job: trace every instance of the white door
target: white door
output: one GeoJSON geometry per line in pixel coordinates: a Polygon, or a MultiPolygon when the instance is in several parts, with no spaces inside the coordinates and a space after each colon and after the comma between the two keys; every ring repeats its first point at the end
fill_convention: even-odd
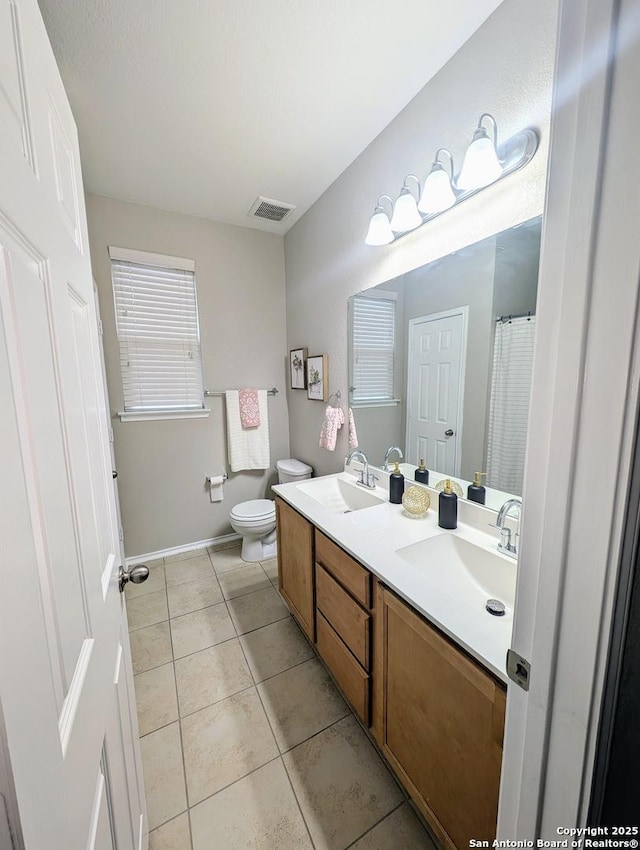
{"type": "Polygon", "coordinates": [[[112,483],[108,428],[76,130],[35,0],[11,0],[0,5],[0,447],[3,474],[0,478],[0,694],[25,850],[132,850],[145,840],[144,806],[124,608],[117,581],[120,556],[116,507],[112,483]]]}
{"type": "Polygon", "coordinates": [[[466,349],[467,307],[410,320],[408,338],[407,415],[406,437],[407,461],[417,465],[423,457],[428,468],[447,475],[460,475],[460,446],[462,422],[462,403],[466,349]]]}

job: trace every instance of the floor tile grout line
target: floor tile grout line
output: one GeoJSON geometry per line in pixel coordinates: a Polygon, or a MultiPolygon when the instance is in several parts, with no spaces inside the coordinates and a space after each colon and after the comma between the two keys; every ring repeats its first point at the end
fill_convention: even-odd
{"type": "Polygon", "coordinates": [[[150,834],[163,827],[175,820],[182,815],[188,813],[188,806],[176,814],[171,816],[168,820],[162,822],[153,827],[153,829],[149,829],[149,834],[150,834]]]}
{"type": "Polygon", "coordinates": [[[236,784],[242,781],[263,768],[272,763],[282,759],[279,753],[277,755],[267,761],[263,764],[249,771],[242,776],[237,778],[218,789],[214,792],[201,800],[199,800],[189,807],[189,811],[206,802],[236,784]]]}
{"type": "MultiPolygon", "coordinates": [[[[304,661],[297,662],[289,667],[285,668],[279,672],[258,681],[254,680],[256,686],[263,684],[297,667],[301,666],[309,661],[314,660],[315,656],[310,656],[312,657],[302,660],[304,661]]],[[[253,671],[251,671],[252,675],[253,677],[253,671]]],[[[278,622],[283,622],[281,621],[275,621],[278,622]]]]}
{"type": "Polygon", "coordinates": [[[161,725],[154,729],[147,732],[138,736],[140,741],[144,738],[148,737],[156,732],[160,731],[167,728],[175,723],[179,723],[180,717],[178,716],[177,718],[161,725]]]}
{"type": "Polygon", "coordinates": [[[344,848],[344,850],[350,850],[357,842],[361,840],[383,822],[397,811],[401,806],[405,804],[406,800],[403,800],[395,806],[388,812],[380,818],[353,841],[344,848]]]}
{"type": "MultiPolygon", "coordinates": [[[[183,780],[186,806],[188,812],[189,806],[189,797],[184,752],[184,748],[182,724],[180,718],[179,702],[177,680],[175,665],[175,657],[173,663],[174,683],[176,702],[178,713],[178,725],[180,744],[183,780]]],[[[170,628],[170,634],[172,653],[173,657],[173,637],[171,627],[170,628]]],[[[191,837],[190,818],[189,819],[189,824],[190,840],[192,845],[191,837]]]]}
{"type": "Polygon", "coordinates": [[[178,615],[171,617],[170,615],[169,620],[176,620],[185,617],[189,616],[194,613],[221,605],[227,601],[223,599],[218,602],[205,606],[202,608],[187,612],[187,613],[178,615]]]}
{"type": "Polygon", "coordinates": [[[170,819],[155,827],[149,831],[149,835],[154,832],[163,827],[166,826],[179,818],[183,815],[188,814],[188,809],[185,809],[176,815],[171,817],[170,819]]]}
{"type": "Polygon", "coordinates": [[[350,711],[342,717],[333,721],[323,728],[313,733],[309,737],[295,745],[281,754],[283,757],[293,752],[296,748],[308,743],[310,741],[351,716],[351,711],[350,711]]]}
{"type": "MultiPolygon", "coordinates": [[[[299,801],[292,783],[276,736],[269,716],[264,704],[262,697],[256,683],[254,685],[264,713],[275,743],[279,753],[279,757],[291,789],[292,793],[311,843],[312,848],[315,850],[315,845],[311,836],[310,830],[306,820],[299,801]]],[[[248,661],[245,653],[245,660],[248,666],[248,661]]],[[[242,647],[243,652],[244,654],[244,647],[242,647]]]]}
{"type": "Polygon", "coordinates": [[[179,714],[179,719],[184,720],[198,713],[214,706],[226,700],[243,693],[256,687],[255,683],[253,681],[250,685],[228,694],[221,698],[205,705],[186,714],[179,714]]]}
{"type": "MultiPolygon", "coordinates": [[[[348,713],[326,725],[326,726],[318,730],[303,740],[298,742],[284,751],[280,750],[281,755],[284,756],[303,744],[323,733],[336,724],[348,717],[350,713],[350,710],[348,713]]],[[[276,739],[276,744],[278,743],[276,739]]]]}
{"type": "Polygon", "coordinates": [[[239,598],[267,589],[273,584],[263,569],[263,571],[267,584],[265,586],[247,590],[229,597],[226,596],[224,589],[221,584],[221,589],[226,602],[234,599],[239,598]]]}
{"type": "Polygon", "coordinates": [[[286,764],[281,754],[281,759],[286,776],[294,798],[295,800],[310,841],[311,847],[315,850],[316,846],[311,833],[309,825],[306,819],[292,781],[286,764]]]}
{"type": "MultiPolygon", "coordinates": [[[[254,687],[258,696],[261,705],[270,728],[273,736],[273,740],[276,742],[276,746],[281,756],[284,756],[285,753],[289,753],[301,744],[303,744],[307,741],[311,740],[311,738],[314,738],[322,732],[324,732],[336,723],[338,723],[349,715],[347,714],[330,723],[322,729],[320,729],[316,732],[315,732],[303,741],[299,741],[298,743],[293,745],[293,747],[289,747],[289,749],[284,751],[280,748],[280,744],[278,743],[278,739],[274,730],[272,722],[263,700],[260,692],[258,688],[258,684],[254,681],[254,687]]],[[[246,654],[245,655],[245,661],[247,661],[247,667],[249,664],[246,654]]],[[[344,704],[349,711],[349,707],[347,703],[344,704]]],[[[244,647],[241,648],[244,654],[244,647]]],[[[311,661],[314,660],[310,658],[307,660],[311,661]]],[[[249,668],[249,672],[251,672],[251,668],[249,668]]],[[[306,662],[302,662],[303,664],[306,662]]],[[[286,670],[282,672],[286,672],[286,670]]],[[[253,676],[253,672],[251,675],[253,676]]],[[[239,645],[242,646],[242,644],[239,645]]],[[[259,683],[262,684],[262,682],[259,683]]]]}
{"type": "MultiPolygon", "coordinates": [[[[207,708],[217,704],[233,696],[235,696],[248,690],[254,687],[258,689],[258,686],[266,683],[279,676],[316,659],[315,655],[294,664],[284,669],[273,675],[259,681],[256,680],[253,672],[248,662],[247,653],[242,645],[241,638],[245,636],[243,634],[237,638],[232,638],[219,644],[217,644],[211,647],[205,647],[204,649],[192,654],[193,655],[199,654],[199,652],[203,652],[214,647],[221,646],[225,643],[229,643],[234,640],[237,640],[243,653],[243,656],[252,680],[250,685],[240,688],[217,699],[185,714],[183,714],[180,708],[180,703],[179,688],[178,691],[178,703],[179,719],[185,719],[207,708]]],[[[174,674],[175,672],[175,663],[191,656],[185,656],[177,659],[173,662],[166,662],[174,664],[174,674]]],[[[347,709],[350,714],[351,710],[347,703],[347,709]]],[[[274,624],[266,624],[268,625],[260,628],[267,628],[268,626],[274,624]]],[[[168,724],[164,724],[164,726],[159,728],[163,728],[168,724]]],[[[155,670],[159,668],[151,668],[155,670]]],[[[167,666],[166,665],[158,665],[160,666],[167,666]]],[[[285,752],[291,751],[289,749],[285,752]]],[[[281,622],[280,620],[275,622],[281,622]]],[[[338,719],[344,719],[343,717],[338,719]]],[[[145,734],[151,734],[150,732],[145,734]]],[[[254,630],[259,631],[260,629],[254,630]]],[[[329,728],[328,726],[324,728],[329,728]]]]}
{"type": "Polygon", "coordinates": [[[187,817],[189,833],[189,846],[190,850],[193,850],[193,831],[191,817],[191,807],[187,807],[187,817]]]}
{"type": "MultiPolygon", "coordinates": [[[[253,686],[255,690],[270,730],[279,755],[281,755],[280,748],[271,721],[264,705],[264,702],[258,689],[255,679],[253,686]]],[[[242,643],[240,642],[241,649],[246,663],[252,677],[253,677],[242,643]]]]}
{"type": "MultiPolygon", "coordinates": [[[[352,712],[348,704],[344,699],[340,693],[340,695],[344,702],[347,710],[347,714],[335,721],[329,724],[322,729],[317,731],[307,738],[301,741],[284,751],[281,748],[277,738],[273,730],[273,726],[270,718],[265,706],[262,696],[258,687],[259,684],[263,684],[264,681],[270,681],[268,680],[264,680],[258,684],[254,678],[254,685],[259,697],[268,722],[272,730],[277,747],[282,757],[286,753],[290,752],[296,747],[319,734],[329,728],[336,723],[348,716],[352,712]]],[[[283,671],[275,676],[269,678],[272,679],[292,669],[315,659],[311,658],[303,662],[300,662],[300,664],[295,665],[287,670],[283,671]]],[[[249,666],[248,661],[241,642],[241,646],[248,666],[249,666]]],[[[250,667],[249,668],[253,678],[253,674],[250,667]]]]}
{"type": "MultiPolygon", "coordinates": [[[[213,645],[206,647],[191,654],[157,666],[134,675],[139,676],[151,671],[170,664],[174,664],[174,673],[176,676],[176,686],[177,684],[177,672],[175,668],[176,663],[210,649],[238,640],[249,673],[251,677],[251,684],[241,688],[189,712],[184,715],[180,708],[180,690],[178,689],[178,704],[179,720],[188,717],[206,708],[217,704],[230,697],[267,682],[308,662],[316,659],[314,653],[308,658],[294,664],[264,679],[257,681],[248,661],[247,655],[240,639],[245,636],[244,634],[213,645]]],[[[253,631],[260,631],[261,628],[267,628],[275,623],[270,623],[253,631]]],[[[168,723],[156,728],[160,729],[170,724],[168,723]]],[[[145,736],[153,731],[158,731],[154,729],[144,735],[145,736]]],[[[249,632],[245,634],[251,634],[254,632],[249,632]]]]}
{"type": "MultiPolygon", "coordinates": [[[[188,655],[181,656],[177,658],[173,658],[173,648],[172,651],[172,659],[174,662],[183,660],[192,656],[207,649],[210,649],[217,646],[221,646],[222,644],[227,643],[238,638],[237,634],[229,638],[228,638],[215,644],[203,647],[203,648],[187,654],[188,655]]],[[[151,670],[158,669],[158,667],[163,666],[168,663],[171,663],[168,661],[164,661],[160,664],[158,664],[140,671],[134,674],[134,676],[140,675],[142,673],[147,672],[151,670]]],[[[170,626],[171,618],[167,621],[162,622],[167,622],[170,626]]],[[[170,633],[172,631],[169,626],[170,633]]]]}
{"type": "Polygon", "coordinates": [[[249,630],[238,634],[238,637],[242,637],[246,635],[254,633],[260,629],[266,626],[272,625],[277,622],[281,622],[283,620],[287,619],[290,615],[287,610],[287,614],[283,617],[278,617],[277,619],[265,624],[249,630]]]}

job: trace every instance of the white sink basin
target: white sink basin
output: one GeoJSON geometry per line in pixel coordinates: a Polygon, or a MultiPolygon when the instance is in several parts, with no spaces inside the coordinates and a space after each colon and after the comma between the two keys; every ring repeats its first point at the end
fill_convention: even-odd
{"type": "Polygon", "coordinates": [[[384,496],[379,496],[357,484],[336,476],[332,477],[313,479],[296,485],[299,491],[312,498],[327,509],[337,513],[347,513],[382,504],[385,500],[384,496]]]}
{"type": "Polygon", "coordinates": [[[515,562],[501,555],[489,551],[453,534],[441,533],[422,541],[396,550],[396,555],[422,571],[437,572],[446,576],[448,589],[458,598],[463,598],[474,605],[484,605],[489,598],[497,599],[513,610],[517,568],[515,562]]]}

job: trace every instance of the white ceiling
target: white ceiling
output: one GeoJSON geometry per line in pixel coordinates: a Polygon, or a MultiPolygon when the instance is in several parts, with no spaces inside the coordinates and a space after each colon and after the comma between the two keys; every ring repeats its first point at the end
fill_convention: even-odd
{"type": "Polygon", "coordinates": [[[174,211],[284,233],[401,110],[500,4],[499,0],[239,0],[40,0],[40,5],[78,125],[86,190],[96,193],[174,211]],[[264,224],[246,215],[257,194],[296,205],[296,210],[281,225],[264,224]]]}

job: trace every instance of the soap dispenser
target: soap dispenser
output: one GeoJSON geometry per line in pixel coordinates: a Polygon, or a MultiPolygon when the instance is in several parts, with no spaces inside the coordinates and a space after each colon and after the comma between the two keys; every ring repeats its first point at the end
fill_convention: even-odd
{"type": "Polygon", "coordinates": [[[395,468],[393,472],[390,476],[389,487],[389,501],[394,504],[401,504],[404,491],[404,476],[400,471],[399,466],[399,462],[395,462],[395,468]]]}
{"type": "Polygon", "coordinates": [[[473,483],[469,484],[467,492],[467,498],[471,501],[484,505],[486,500],[486,489],[481,482],[481,478],[488,473],[483,472],[475,472],[473,483]]]}
{"type": "Polygon", "coordinates": [[[425,467],[425,462],[423,458],[420,458],[420,463],[418,469],[415,470],[414,477],[415,481],[424,484],[429,484],[429,471],[425,467]]]}
{"type": "Polygon", "coordinates": [[[454,530],[457,526],[457,497],[452,488],[452,484],[450,479],[446,479],[443,491],[439,494],[439,500],[438,523],[440,527],[449,530],[454,530]]]}

